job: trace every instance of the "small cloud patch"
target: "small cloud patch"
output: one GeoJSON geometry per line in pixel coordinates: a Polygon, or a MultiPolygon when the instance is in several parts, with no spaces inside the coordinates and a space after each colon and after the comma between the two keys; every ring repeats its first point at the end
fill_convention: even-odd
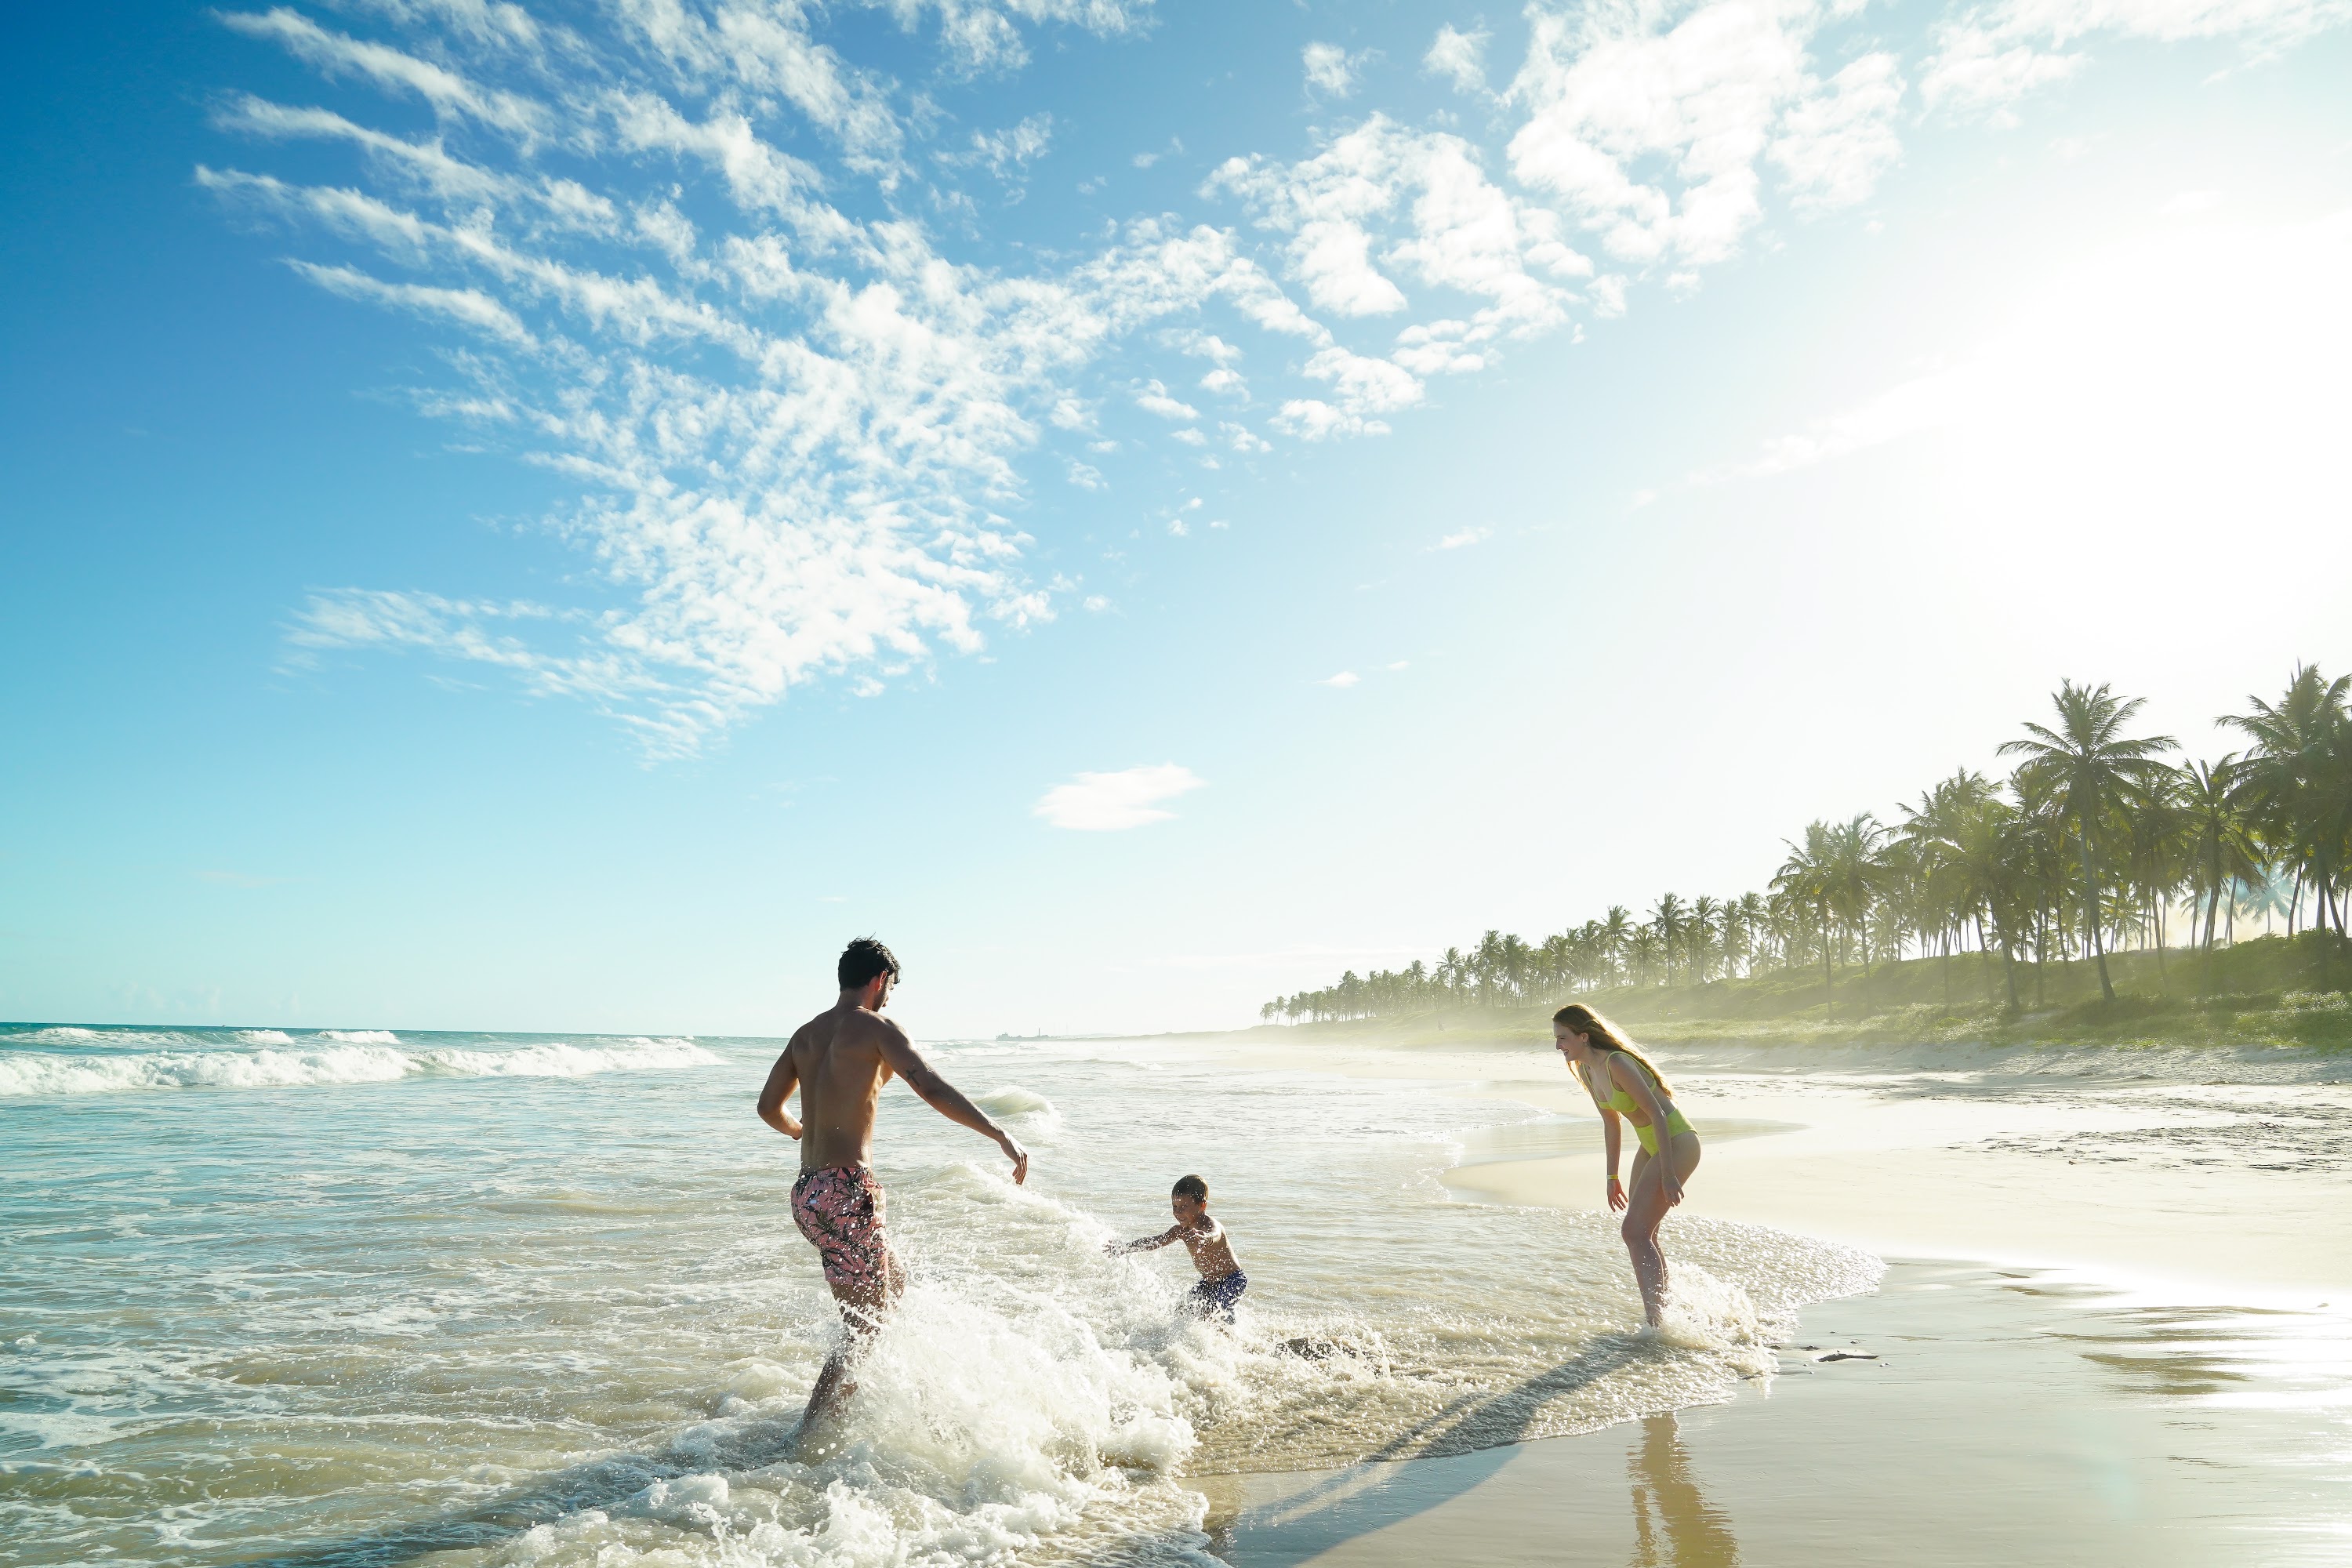
{"type": "Polygon", "coordinates": [[[1140,766],[1111,773],[1082,773],[1072,781],[1051,788],[1036,804],[1033,814],[1055,826],[1077,831],[1121,831],[1174,816],[1157,804],[1203,786],[1206,782],[1183,766],[1169,763],[1140,766]]]}

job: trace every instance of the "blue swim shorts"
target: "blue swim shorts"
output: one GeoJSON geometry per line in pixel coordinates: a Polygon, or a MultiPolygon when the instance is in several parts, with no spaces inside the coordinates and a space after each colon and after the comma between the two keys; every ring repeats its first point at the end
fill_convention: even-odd
{"type": "Polygon", "coordinates": [[[1215,1317],[1229,1324],[1234,1322],[1234,1308],[1247,1288],[1248,1281],[1244,1274],[1237,1270],[1216,1280],[1202,1280],[1195,1284],[1184,1298],[1184,1308],[1192,1313],[1203,1318],[1215,1317]]]}

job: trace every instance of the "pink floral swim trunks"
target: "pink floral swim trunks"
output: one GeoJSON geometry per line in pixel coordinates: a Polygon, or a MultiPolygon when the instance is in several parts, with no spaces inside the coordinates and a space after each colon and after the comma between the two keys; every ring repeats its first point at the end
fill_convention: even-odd
{"type": "Polygon", "coordinates": [[[871,1170],[860,1164],[812,1170],[802,1173],[792,1190],[792,1210],[800,1230],[818,1250],[826,1282],[836,1289],[881,1290],[886,1285],[889,1254],[885,1228],[886,1202],[883,1191],[871,1170]]]}

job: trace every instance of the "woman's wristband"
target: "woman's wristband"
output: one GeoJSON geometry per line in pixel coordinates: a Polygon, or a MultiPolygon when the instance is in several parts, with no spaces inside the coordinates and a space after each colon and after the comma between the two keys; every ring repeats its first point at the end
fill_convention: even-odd
{"type": "Polygon", "coordinates": [[[1620,1177],[1614,1173],[1610,1173],[1606,1177],[1606,1182],[1610,1184],[1622,1184],[1620,1177]]]}

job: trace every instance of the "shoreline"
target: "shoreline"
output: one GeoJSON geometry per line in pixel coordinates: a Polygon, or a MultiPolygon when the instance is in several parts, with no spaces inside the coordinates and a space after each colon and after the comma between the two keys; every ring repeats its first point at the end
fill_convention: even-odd
{"type": "MultiPolygon", "coordinates": [[[[2128,1076],[2072,1083],[2052,1092],[1982,1071],[1918,1074],[1916,1050],[1824,1049],[1847,1070],[1807,1075],[1762,1068],[1777,1053],[1668,1048],[1667,1070],[1688,1074],[1706,1156],[1691,1184],[1690,1212],[1854,1244],[1891,1261],[1878,1290],[1805,1307],[1774,1379],[1741,1387],[1727,1403],[1478,1453],[1287,1475],[1187,1479],[1206,1501],[1213,1551],[1237,1568],[1416,1568],[1426,1561],[1725,1568],[1742,1561],[1946,1565],[2126,1561],[2163,1568],[2226,1561],[2334,1563],[2352,1536],[2352,1482],[2335,1463],[2352,1393],[2352,1242],[2341,1219],[2352,1193],[2330,1124],[2323,1148],[2297,1167],[2273,1169],[2225,1117],[2134,1100],[2128,1076]],[[1812,1358],[1850,1342],[1876,1358],[1824,1363],[1812,1358]]],[[[1521,1101],[1535,1119],[1466,1140],[1441,1181],[1459,1201],[1598,1211],[1600,1123],[1547,1052],[1457,1039],[1413,1046],[1363,1034],[1271,1054],[1259,1040],[1223,1039],[1236,1064],[1388,1079],[1424,1091],[1521,1101]]],[[[2300,1090],[2331,1115],[2352,1110],[2352,1087],[2335,1082],[2300,1090]]]]}
{"type": "Polygon", "coordinates": [[[1430,1561],[1505,1565],[1729,1567],[1741,1562],[1942,1567],[2118,1562],[2176,1568],[2225,1561],[2329,1563],[2352,1525],[2352,1489],[2332,1460],[2332,1414],[2308,1402],[2344,1380],[2341,1320],[2162,1309],[2034,1271],[1898,1259],[1878,1291],[1809,1307],[1770,1385],[1748,1384],[1725,1403],[1471,1454],[1306,1473],[1196,1478],[1212,1552],[1235,1568],[1414,1568],[1430,1561]],[[1849,1348],[1870,1359],[1816,1359],[1849,1348]]]}

